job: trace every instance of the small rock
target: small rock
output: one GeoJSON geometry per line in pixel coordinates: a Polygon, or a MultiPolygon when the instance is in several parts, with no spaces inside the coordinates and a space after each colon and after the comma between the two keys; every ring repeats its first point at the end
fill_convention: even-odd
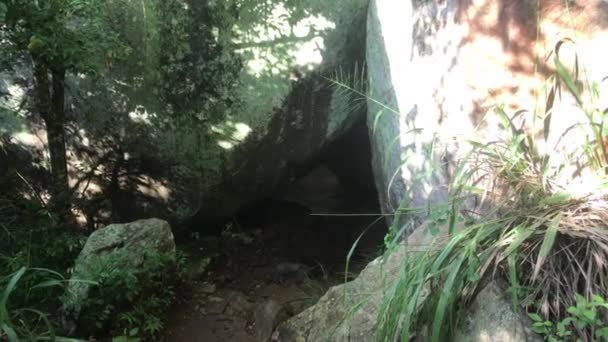
{"type": "Polygon", "coordinates": [[[283,262],[276,265],[273,271],[273,278],[274,282],[281,284],[285,283],[289,281],[295,281],[298,285],[308,279],[307,269],[306,266],[298,263],[287,262],[283,262]]]}
{"type": "Polygon", "coordinates": [[[207,283],[203,283],[199,289],[202,293],[211,294],[215,293],[216,291],[216,286],[215,284],[207,283]]]}
{"type": "Polygon", "coordinates": [[[200,279],[204,276],[208,269],[209,263],[210,265],[211,259],[209,258],[204,258],[202,259],[197,261],[193,263],[188,267],[187,276],[191,281],[195,281],[200,279]]]}
{"type": "Polygon", "coordinates": [[[203,311],[207,314],[215,315],[224,313],[228,304],[225,299],[218,297],[217,297],[212,296],[208,298],[208,301],[203,308],[203,311]]]}
{"type": "Polygon", "coordinates": [[[231,290],[226,292],[224,295],[226,299],[229,304],[230,308],[235,315],[246,316],[248,312],[252,310],[253,303],[249,302],[247,298],[242,292],[236,291],[231,290]]]}

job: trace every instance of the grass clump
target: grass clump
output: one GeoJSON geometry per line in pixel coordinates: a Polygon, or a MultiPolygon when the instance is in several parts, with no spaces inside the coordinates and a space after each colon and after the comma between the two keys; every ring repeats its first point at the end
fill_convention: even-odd
{"type": "Polygon", "coordinates": [[[379,341],[408,340],[422,330],[426,332],[432,341],[445,341],[453,338],[468,305],[480,289],[491,279],[504,279],[508,283],[513,306],[517,310],[522,308],[532,315],[537,333],[547,326],[545,337],[554,341],[571,338],[587,341],[603,338],[608,321],[602,300],[608,296],[608,194],[605,177],[608,160],[604,142],[608,132],[604,126],[605,109],[598,108],[599,93],[597,84],[582,84],[578,79],[578,66],[569,71],[561,62],[557,53],[562,42],[556,47],[554,64],[556,72],[550,79],[543,113],[532,113],[534,127],[540,121],[542,128],[536,131],[526,126],[523,110],[510,116],[500,106],[494,109],[502,123],[502,136],[496,141],[488,143],[469,141],[473,151],[462,162],[451,187],[451,200],[445,206],[449,219],[436,222],[431,216],[429,226],[439,226],[451,234],[435,243],[440,247],[414,254],[404,261],[400,276],[395,284],[387,290],[376,321],[376,336],[379,341]],[[568,97],[574,100],[583,118],[558,136],[555,152],[550,149],[550,131],[555,107],[568,97]],[[483,208],[472,223],[463,224],[472,217],[464,214],[463,199],[476,194],[483,208]],[[558,146],[568,140],[574,132],[581,145],[558,146]]]}
{"type": "Polygon", "coordinates": [[[24,302],[21,295],[25,292],[28,296],[42,291],[47,296],[52,294],[54,289],[63,290],[67,282],[60,273],[47,269],[22,267],[15,272],[0,278],[0,340],[6,340],[10,342],[29,341],[77,341],[73,339],[61,337],[56,334],[57,327],[48,314],[34,307],[26,307],[27,300],[24,302]]]}

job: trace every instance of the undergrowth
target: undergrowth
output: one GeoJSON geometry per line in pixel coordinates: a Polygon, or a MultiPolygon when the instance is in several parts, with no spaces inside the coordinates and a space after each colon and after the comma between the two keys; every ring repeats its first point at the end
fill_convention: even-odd
{"type": "Polygon", "coordinates": [[[63,319],[64,296],[68,288],[83,283],[92,287],[83,305],[77,336],[111,338],[117,341],[138,341],[144,339],[154,339],[163,326],[164,312],[176,297],[175,289],[183,283],[184,257],[181,253],[176,257],[149,250],[141,250],[142,265],[137,268],[124,267],[126,253],[116,253],[101,262],[94,264],[89,278],[70,279],[70,269],[83,245],[86,236],[76,231],[63,227],[47,209],[44,202],[35,193],[35,189],[24,179],[19,183],[19,177],[1,177],[0,186],[0,341],[78,341],[64,336],[70,332],[63,319]]]}
{"type": "Polygon", "coordinates": [[[131,251],[115,252],[90,265],[88,272],[97,281],[97,285],[92,287],[86,300],[82,305],[79,326],[83,332],[92,333],[97,336],[117,336],[155,339],[163,328],[163,315],[165,311],[176,299],[176,289],[183,283],[185,276],[185,260],[183,254],[178,254],[177,259],[174,255],[161,253],[150,249],[143,249],[140,255],[143,261],[139,267],[123,267],[132,262],[133,255],[131,251]]]}
{"type": "MultiPolygon", "coordinates": [[[[568,70],[559,59],[559,47],[571,40],[562,40],[554,51],[555,74],[549,78],[544,113],[532,113],[532,128],[526,124],[523,110],[509,116],[500,105],[493,111],[501,120],[503,129],[499,138],[492,142],[466,141],[472,150],[461,162],[451,185],[450,201],[437,211],[443,214],[430,218],[427,228],[448,232],[448,238],[435,242],[440,248],[417,253],[405,260],[398,281],[387,290],[376,321],[376,338],[381,341],[408,340],[422,331],[429,335],[431,341],[451,341],[462,321],[466,308],[481,288],[491,279],[505,279],[508,284],[513,306],[530,312],[536,332],[544,332],[547,340],[556,341],[574,339],[594,341],[605,337],[608,318],[604,311],[604,298],[608,298],[608,183],[605,177],[608,156],[604,142],[608,132],[604,124],[606,109],[599,108],[599,84],[585,84],[578,80],[578,61],[573,70],[568,70]],[[582,115],[581,120],[559,134],[558,145],[548,147],[554,106],[566,98],[565,94],[573,99],[582,115]],[[464,198],[477,195],[483,208],[472,223],[464,214],[464,198]],[[579,146],[561,146],[576,132],[581,141],[579,146]],[[542,144],[536,143],[541,135],[542,144]]],[[[397,237],[391,237],[388,246],[393,247],[399,243],[397,237]]],[[[394,227],[397,236],[404,232],[394,227]]]]}
{"type": "MultiPolygon", "coordinates": [[[[59,337],[58,332],[60,325],[56,318],[58,309],[61,305],[59,298],[62,294],[67,283],[65,276],[67,268],[73,261],[81,246],[82,240],[80,236],[66,230],[62,230],[56,221],[38,201],[25,199],[4,191],[0,198],[0,340],[7,339],[11,341],[31,341],[46,340],[67,341],[71,339],[59,337]]],[[[5,184],[0,184],[3,189],[5,184]]]]}

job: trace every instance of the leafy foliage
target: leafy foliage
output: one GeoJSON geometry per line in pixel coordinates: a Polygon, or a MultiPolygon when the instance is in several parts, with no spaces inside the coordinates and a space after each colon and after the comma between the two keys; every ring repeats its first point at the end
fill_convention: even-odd
{"type": "Polygon", "coordinates": [[[608,339],[608,324],[601,319],[608,314],[608,305],[602,296],[593,295],[591,301],[587,301],[582,295],[576,295],[576,305],[572,306],[567,309],[569,316],[563,319],[555,324],[548,320],[544,320],[539,314],[533,313],[528,314],[533,322],[533,331],[544,336],[549,342],[567,341],[572,335],[572,330],[581,331],[590,328],[593,339],[598,341],[608,339]]]}
{"type": "MultiPolygon", "coordinates": [[[[60,306],[59,298],[67,283],[62,274],[72,262],[82,245],[81,237],[60,227],[41,201],[24,199],[20,193],[21,187],[8,181],[11,177],[0,181],[0,248],[0,327],[0,341],[4,337],[10,340],[51,340],[53,336],[59,341],[70,341],[55,336],[58,325],[56,311],[60,306]],[[4,191],[12,187],[13,191],[4,191]]],[[[34,187],[28,188],[28,192],[33,191],[34,187]]]]}
{"type": "Polygon", "coordinates": [[[159,94],[166,102],[166,111],[176,120],[186,120],[186,123],[220,122],[228,115],[231,107],[239,102],[232,90],[236,84],[242,65],[240,60],[231,48],[229,37],[224,36],[231,25],[236,19],[237,12],[223,2],[212,3],[202,2],[194,2],[191,7],[186,7],[178,1],[164,1],[159,4],[159,12],[165,14],[159,24],[161,52],[160,72],[162,79],[162,88],[159,94]],[[221,38],[213,34],[217,31],[221,32],[221,38]]]}
{"type": "Polygon", "coordinates": [[[116,336],[128,336],[133,335],[149,337],[153,337],[161,331],[163,327],[162,314],[176,298],[176,287],[180,285],[184,278],[183,267],[185,257],[179,256],[176,261],[173,256],[146,249],[142,251],[142,264],[138,268],[124,267],[130,257],[125,251],[119,251],[109,255],[100,262],[93,263],[88,273],[97,280],[98,285],[92,288],[86,301],[82,304],[81,325],[86,331],[104,335],[110,332],[116,336]]]}
{"type": "Polygon", "coordinates": [[[58,67],[71,70],[75,72],[92,73],[98,72],[110,63],[114,58],[122,56],[129,52],[127,47],[123,45],[116,32],[110,29],[108,19],[104,14],[105,7],[103,2],[89,0],[45,1],[15,0],[1,0],[0,5],[0,20],[3,24],[0,28],[0,46],[3,52],[0,58],[6,58],[20,52],[27,52],[54,67],[58,67]]]}

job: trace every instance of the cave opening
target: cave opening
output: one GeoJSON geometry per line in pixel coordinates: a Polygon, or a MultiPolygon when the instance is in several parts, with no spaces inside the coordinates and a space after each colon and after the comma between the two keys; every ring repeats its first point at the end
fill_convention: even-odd
{"type": "MultiPolygon", "coordinates": [[[[247,309],[251,306],[260,308],[277,307],[282,313],[282,319],[296,315],[315,303],[330,287],[353,279],[367,264],[383,252],[383,243],[387,228],[380,209],[371,163],[371,149],[365,120],[361,120],[340,138],[327,147],[314,164],[302,169],[295,180],[281,187],[265,198],[242,208],[234,217],[227,222],[219,235],[201,237],[194,245],[193,254],[211,257],[211,264],[206,264],[200,278],[200,284],[193,287],[192,293],[184,295],[186,299],[196,297],[199,304],[176,308],[168,317],[182,317],[168,323],[174,341],[188,333],[190,327],[212,331],[221,327],[230,330],[255,330],[252,322],[259,322],[258,311],[247,309]],[[215,312],[220,302],[218,298],[225,298],[229,305],[221,304],[222,309],[215,312]],[[235,306],[234,312],[226,309],[235,306]],[[243,315],[236,312],[243,308],[243,315]]],[[[239,340],[250,341],[246,332],[239,340]]]]}
{"type": "Polygon", "coordinates": [[[301,263],[310,268],[323,267],[325,272],[341,273],[345,270],[347,255],[351,252],[351,267],[349,271],[357,272],[365,263],[382,253],[383,240],[386,233],[385,221],[381,219],[380,208],[371,165],[371,149],[365,120],[360,120],[346,133],[326,148],[315,164],[311,165],[293,181],[278,189],[270,196],[241,209],[231,222],[244,230],[256,232],[266,244],[276,249],[277,262],[301,263]]]}

